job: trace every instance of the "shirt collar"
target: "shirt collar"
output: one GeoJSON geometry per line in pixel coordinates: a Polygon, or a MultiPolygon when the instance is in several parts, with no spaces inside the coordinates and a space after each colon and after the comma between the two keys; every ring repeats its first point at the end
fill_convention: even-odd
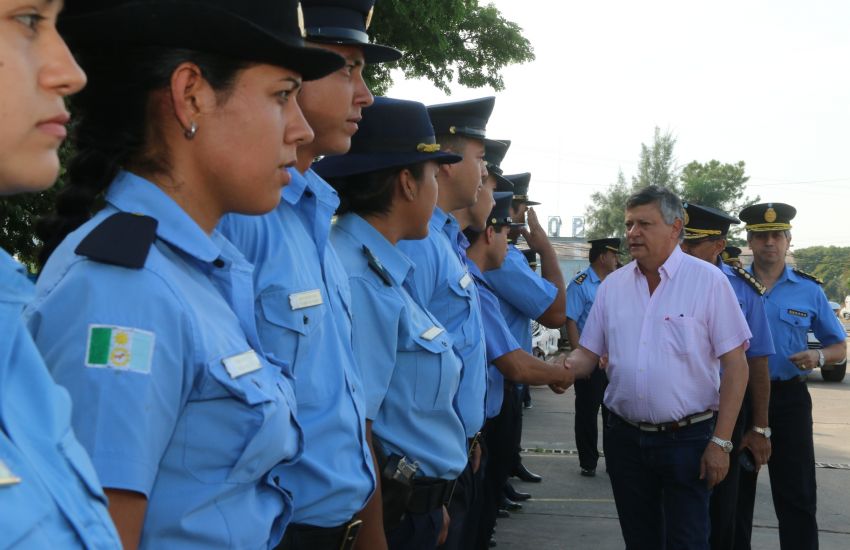
{"type": "Polygon", "coordinates": [[[157,231],[158,237],[204,262],[211,262],[221,256],[221,244],[224,239],[215,231],[212,236],[206,234],[200,226],[170,197],[153,183],[141,177],[126,171],[121,171],[109,187],[106,198],[107,202],[121,211],[150,216],[158,220],[157,231]]]}
{"type": "Polygon", "coordinates": [[[678,245],[677,245],[671,254],[661,267],[660,266],[659,272],[663,271],[667,276],[668,278],[673,279],[682,263],[683,259],[685,255],[678,245]]]}
{"type": "Polygon", "coordinates": [[[32,283],[27,276],[26,268],[12,257],[4,250],[0,247],[0,300],[9,302],[26,303],[32,300],[35,292],[34,287],[32,283]]]}
{"type": "Polygon", "coordinates": [[[291,205],[295,205],[300,201],[307,186],[307,180],[305,176],[294,167],[287,168],[287,170],[291,177],[289,184],[284,187],[282,191],[282,199],[291,205]]]}
{"type": "Polygon", "coordinates": [[[436,230],[442,232],[449,221],[449,215],[445,212],[439,207],[436,205],[430,221],[431,226],[436,230]]]}
{"type": "Polygon", "coordinates": [[[304,175],[307,183],[307,188],[313,192],[320,202],[332,207],[334,212],[340,203],[337,191],[311,168],[306,171],[304,175]]]}
{"type": "Polygon", "coordinates": [[[414,268],[413,262],[395,246],[388,241],[382,234],[364,219],[356,214],[350,213],[340,217],[335,224],[338,228],[347,232],[368,248],[389,273],[396,284],[401,286],[414,268]]]}
{"type": "Polygon", "coordinates": [[[601,280],[591,265],[587,270],[590,281],[596,283],[601,281],[601,280]]]}

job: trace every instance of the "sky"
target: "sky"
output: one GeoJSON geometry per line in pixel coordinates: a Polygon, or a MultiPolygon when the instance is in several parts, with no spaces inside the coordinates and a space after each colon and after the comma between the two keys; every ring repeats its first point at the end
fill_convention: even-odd
{"type": "Polygon", "coordinates": [[[787,202],[799,210],[792,224],[794,248],[822,245],[850,246],[850,31],[850,3],[845,0],[764,0],[699,2],[678,0],[597,0],[590,2],[539,0],[494,0],[503,15],[520,26],[534,48],[536,61],[504,69],[505,90],[470,89],[454,84],[449,97],[426,81],[404,80],[400,72],[387,95],[430,104],[493,95],[498,99],[487,129],[488,137],[513,141],[502,167],[506,173],[532,172],[530,197],[545,204],[535,207],[542,222],[555,215],[562,218],[561,236],[571,236],[572,218],[584,215],[592,193],[606,190],[621,169],[629,181],[637,168],[641,143],[651,144],[655,126],[675,134],[677,165],[714,159],[729,163],[746,161],[747,196],[759,195],[764,202],[787,202]]]}

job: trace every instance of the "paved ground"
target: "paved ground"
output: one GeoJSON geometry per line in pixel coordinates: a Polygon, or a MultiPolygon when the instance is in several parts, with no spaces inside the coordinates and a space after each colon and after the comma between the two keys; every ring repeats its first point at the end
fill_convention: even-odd
{"type": "MultiPolygon", "coordinates": [[[[624,548],[609,482],[604,472],[604,459],[600,460],[599,476],[592,478],[579,477],[573,431],[574,409],[574,394],[571,390],[560,397],[543,388],[533,388],[532,392],[534,407],[525,411],[524,447],[529,450],[522,459],[529,469],[544,476],[544,481],[537,485],[512,480],[518,489],[532,493],[534,498],[526,503],[523,511],[512,514],[512,518],[500,520],[497,529],[498,548],[543,550],[566,549],[612,550],[624,548]]],[[[810,377],[809,385],[814,405],[814,428],[819,500],[820,549],[825,550],[845,550],[850,548],[850,376],[841,383],[825,383],[817,372],[810,377]]],[[[763,471],[760,476],[754,523],[753,549],[779,549],[777,523],[773,510],[767,472],[763,471]]]]}

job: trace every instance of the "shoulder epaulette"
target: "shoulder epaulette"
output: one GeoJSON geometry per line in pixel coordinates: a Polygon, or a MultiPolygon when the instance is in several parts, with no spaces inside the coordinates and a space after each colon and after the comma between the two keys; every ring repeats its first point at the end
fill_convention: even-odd
{"type": "Polygon", "coordinates": [[[79,255],[85,256],[97,262],[135,269],[141,269],[145,264],[150,248],[156,240],[156,230],[159,222],[152,217],[124,212],[119,212],[108,217],[98,225],[80,242],[75,251],[79,255]]]}
{"type": "Polygon", "coordinates": [[[386,286],[393,286],[393,282],[389,273],[369,248],[365,245],[363,245],[362,250],[367,259],[369,267],[379,276],[386,286]]]}
{"type": "Polygon", "coordinates": [[[582,273],[574,279],[574,281],[577,285],[581,285],[585,280],[588,276],[587,273],[582,273]]]}
{"type": "Polygon", "coordinates": [[[764,295],[766,291],[766,287],[751,273],[739,267],[735,266],[730,266],[732,270],[750,286],[760,295],[764,295]]]}
{"type": "Polygon", "coordinates": [[[802,277],[813,281],[819,285],[823,285],[825,283],[821,279],[813,275],[798,269],[799,268],[793,268],[793,272],[798,275],[802,277]]]}

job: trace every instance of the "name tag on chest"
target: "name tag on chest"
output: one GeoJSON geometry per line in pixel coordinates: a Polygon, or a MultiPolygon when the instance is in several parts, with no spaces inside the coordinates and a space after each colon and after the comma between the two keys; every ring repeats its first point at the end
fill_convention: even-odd
{"type": "Polygon", "coordinates": [[[234,379],[244,375],[261,369],[263,365],[253,349],[249,351],[223,359],[222,362],[229,375],[234,379]]]}
{"type": "Polygon", "coordinates": [[[433,326],[421,334],[421,338],[427,341],[431,341],[438,336],[444,332],[443,327],[433,326]]]}
{"type": "Polygon", "coordinates": [[[289,299],[292,310],[297,310],[322,304],[323,300],[321,292],[318,288],[313,290],[291,294],[290,293],[289,299]]]}
{"type": "Polygon", "coordinates": [[[472,280],[471,276],[467,273],[462,276],[459,282],[461,288],[465,290],[472,282],[472,280]]]}

